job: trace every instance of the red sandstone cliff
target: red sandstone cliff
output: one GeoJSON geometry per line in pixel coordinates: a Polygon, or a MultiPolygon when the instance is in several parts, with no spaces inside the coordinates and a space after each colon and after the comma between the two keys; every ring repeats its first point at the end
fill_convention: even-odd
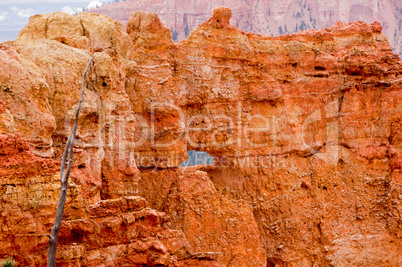
{"type": "Polygon", "coordinates": [[[246,32],[253,32],[258,34],[278,36],[283,34],[292,33],[307,29],[323,29],[333,25],[336,21],[349,22],[362,21],[368,23],[379,21],[395,52],[402,56],[402,2],[398,0],[363,0],[359,1],[351,0],[328,0],[324,1],[312,0],[294,0],[272,1],[265,0],[261,1],[253,0],[242,1],[238,0],[230,0],[212,1],[208,0],[194,1],[170,0],[134,0],[110,4],[87,11],[109,16],[114,19],[121,21],[125,26],[132,11],[144,11],[158,13],[164,25],[172,31],[174,40],[182,40],[201,23],[209,18],[213,9],[220,6],[227,6],[233,11],[232,24],[246,32]]]}
{"type": "Polygon", "coordinates": [[[379,23],[339,23],[320,31],[310,30],[278,37],[266,37],[245,33],[230,24],[231,10],[221,7],[179,44],[175,44],[155,13],[132,12],[126,32],[121,23],[96,14],[84,13],[75,16],[59,13],[33,16],[14,43],[0,44],[0,257],[12,256],[22,265],[35,266],[44,264],[49,228],[53,222],[59,186],[57,169],[60,153],[70,129],[78,99],[82,74],[89,56],[94,55],[94,64],[90,70],[83,108],[80,116],[65,219],[60,233],[59,265],[113,266],[400,266],[402,262],[402,173],[402,64],[398,56],[394,55],[379,23]],[[204,150],[215,157],[215,166],[178,167],[188,150],[204,150]]]}

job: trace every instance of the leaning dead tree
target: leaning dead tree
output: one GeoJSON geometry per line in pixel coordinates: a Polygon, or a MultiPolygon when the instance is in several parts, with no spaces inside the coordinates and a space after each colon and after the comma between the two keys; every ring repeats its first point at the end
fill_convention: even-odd
{"type": "Polygon", "coordinates": [[[57,241],[63,217],[65,203],[66,201],[68,185],[68,180],[71,169],[73,154],[73,149],[78,121],[79,114],[81,109],[83,100],[85,85],[85,78],[93,58],[91,57],[88,63],[85,71],[83,77],[82,87],[80,99],[77,111],[76,112],[74,125],[70,134],[68,138],[61,162],[61,190],[58,204],[56,210],[57,210],[54,224],[51,230],[51,235],[46,235],[49,237],[48,256],[48,267],[56,267],[56,257],[57,241]],[[68,158],[67,166],[65,165],[68,158]]]}

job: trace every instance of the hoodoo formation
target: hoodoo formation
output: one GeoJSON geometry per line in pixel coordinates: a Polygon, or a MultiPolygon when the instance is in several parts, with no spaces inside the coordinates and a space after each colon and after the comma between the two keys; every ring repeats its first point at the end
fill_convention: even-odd
{"type": "Polygon", "coordinates": [[[232,10],[222,7],[213,11],[212,17],[193,30],[186,39],[176,43],[155,13],[132,12],[125,31],[121,23],[103,15],[84,13],[75,16],[62,13],[34,15],[15,41],[0,44],[0,258],[12,257],[22,266],[45,266],[49,230],[53,223],[60,185],[59,169],[60,157],[71,129],[80,94],[82,75],[90,56],[95,58],[88,74],[83,106],[79,119],[65,213],[58,244],[57,266],[402,266],[402,61],[393,51],[379,23],[337,23],[323,30],[311,30],[275,37],[245,33],[229,23],[232,10]],[[191,150],[203,151],[214,157],[214,165],[201,165],[179,168],[191,150]]]}

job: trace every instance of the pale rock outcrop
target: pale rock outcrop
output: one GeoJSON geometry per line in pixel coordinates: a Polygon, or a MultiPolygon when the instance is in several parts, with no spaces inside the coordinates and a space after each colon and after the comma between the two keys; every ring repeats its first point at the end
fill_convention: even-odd
{"type": "Polygon", "coordinates": [[[18,132],[24,134],[31,144],[37,154],[48,157],[52,156],[53,150],[52,134],[56,126],[54,117],[47,97],[50,93],[50,89],[46,81],[44,76],[36,65],[20,55],[15,48],[6,44],[1,44],[0,57],[1,65],[3,70],[0,75],[0,103],[1,101],[0,115],[2,119],[0,123],[0,133],[4,134],[18,132]]]}

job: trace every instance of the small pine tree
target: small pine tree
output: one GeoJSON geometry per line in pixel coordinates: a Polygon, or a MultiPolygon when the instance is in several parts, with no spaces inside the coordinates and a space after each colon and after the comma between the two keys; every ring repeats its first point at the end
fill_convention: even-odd
{"type": "Polygon", "coordinates": [[[282,26],[279,26],[279,34],[282,35],[283,35],[283,31],[282,26]]]}
{"type": "Polygon", "coordinates": [[[173,41],[176,42],[178,41],[177,36],[178,38],[178,34],[176,30],[176,28],[173,32],[173,28],[171,28],[172,36],[173,41]]]}
{"type": "Polygon", "coordinates": [[[187,22],[184,30],[185,32],[185,33],[186,38],[189,34],[189,28],[187,22]]]}

